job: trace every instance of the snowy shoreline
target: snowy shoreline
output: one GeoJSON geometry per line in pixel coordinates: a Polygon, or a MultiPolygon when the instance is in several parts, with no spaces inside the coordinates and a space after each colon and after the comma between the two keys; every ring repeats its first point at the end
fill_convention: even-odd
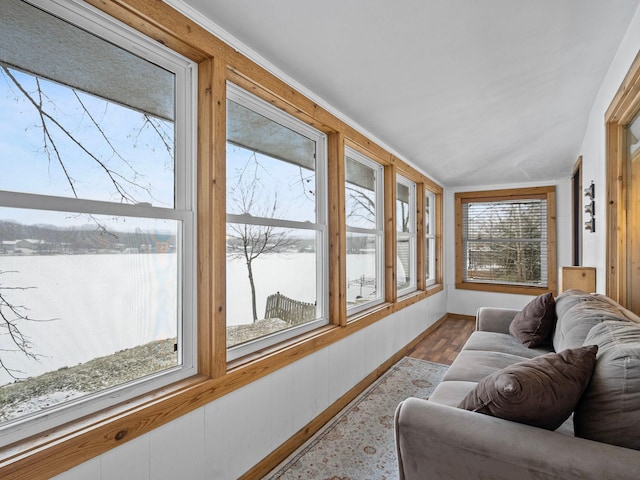
{"type": "Polygon", "coordinates": [[[87,394],[98,392],[159,371],[175,366],[177,361],[177,354],[174,350],[175,339],[165,339],[114,353],[76,366],[62,368],[39,376],[17,381],[0,387],[0,421],[7,421],[44,410],[87,394]]]}

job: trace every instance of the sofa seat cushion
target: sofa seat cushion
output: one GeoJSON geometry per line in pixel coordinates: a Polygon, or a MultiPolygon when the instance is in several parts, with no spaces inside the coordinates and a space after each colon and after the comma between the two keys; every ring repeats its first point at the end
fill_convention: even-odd
{"type": "Polygon", "coordinates": [[[509,334],[480,331],[475,331],[469,338],[464,346],[464,350],[473,350],[491,352],[497,352],[514,355],[527,358],[532,358],[551,352],[550,348],[543,347],[537,348],[528,348],[521,343],[518,339],[509,334]]]}
{"type": "Polygon", "coordinates": [[[436,388],[428,400],[453,407],[457,407],[460,403],[476,386],[478,382],[462,381],[442,381],[436,388]]]}
{"type": "Polygon", "coordinates": [[[599,347],[596,365],[591,382],[578,405],[574,415],[575,435],[581,437],[634,449],[640,450],[640,325],[630,322],[606,321],[594,326],[585,340],[585,344],[593,344],[599,347]]]}
{"type": "Polygon", "coordinates": [[[470,350],[463,349],[458,355],[455,361],[448,370],[443,377],[443,381],[459,381],[478,382],[487,376],[515,363],[527,360],[526,357],[505,353],[498,352],[470,350]]]}
{"type": "Polygon", "coordinates": [[[596,361],[597,345],[588,346],[551,353],[509,366],[482,379],[460,404],[460,408],[542,428],[554,430],[561,426],[570,416],[587,386],[590,380],[596,361]]]}

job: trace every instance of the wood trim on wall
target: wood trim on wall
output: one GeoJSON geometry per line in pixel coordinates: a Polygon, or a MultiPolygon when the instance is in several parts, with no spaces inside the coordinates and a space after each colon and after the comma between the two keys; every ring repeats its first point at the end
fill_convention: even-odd
{"type": "Polygon", "coordinates": [[[543,186],[526,188],[459,192],[454,195],[455,221],[455,240],[456,256],[455,260],[456,288],[469,290],[530,295],[537,295],[550,291],[557,295],[557,253],[556,198],[554,186],[543,186]],[[533,199],[531,198],[547,199],[547,287],[523,286],[493,283],[469,282],[463,281],[463,263],[464,255],[462,237],[462,205],[469,200],[476,202],[509,200],[519,198],[533,199]]]}
{"type": "Polygon", "coordinates": [[[424,217],[425,213],[425,190],[420,182],[416,184],[416,205],[417,209],[416,220],[416,258],[418,259],[416,269],[417,280],[416,285],[418,290],[424,290],[426,285],[426,265],[425,256],[426,252],[425,239],[425,231],[424,227],[425,219],[424,217]]]}
{"type": "Polygon", "coordinates": [[[444,201],[442,188],[439,188],[439,191],[430,190],[436,192],[436,254],[435,258],[436,264],[436,286],[430,288],[437,288],[442,289],[444,284],[443,261],[443,245],[444,241],[443,236],[444,227],[443,208],[444,201]]]}
{"type": "Polygon", "coordinates": [[[583,196],[582,163],[582,156],[579,156],[574,165],[571,178],[572,190],[571,194],[572,200],[571,210],[572,214],[572,263],[575,267],[582,264],[582,239],[583,223],[582,204],[581,200],[583,196]]]}
{"type": "Polygon", "coordinates": [[[342,226],[346,224],[345,199],[345,191],[342,187],[345,183],[345,140],[343,134],[337,133],[329,136],[328,188],[330,192],[336,192],[336,194],[328,196],[329,248],[329,272],[330,319],[331,323],[343,326],[347,325],[346,257],[346,230],[342,226]]]}
{"type": "Polygon", "coordinates": [[[395,211],[396,193],[396,171],[395,160],[392,163],[384,168],[384,189],[385,193],[384,216],[385,242],[385,299],[389,302],[395,302],[397,298],[396,271],[396,258],[395,254],[396,236],[396,215],[395,211]]]}
{"type": "Polygon", "coordinates": [[[607,241],[607,254],[606,295],[624,306],[627,306],[627,263],[626,244],[627,230],[626,205],[627,191],[626,181],[627,175],[627,163],[625,141],[625,129],[640,109],[640,51],[636,56],[629,70],[605,114],[606,156],[606,177],[607,225],[606,229],[607,241]]]}

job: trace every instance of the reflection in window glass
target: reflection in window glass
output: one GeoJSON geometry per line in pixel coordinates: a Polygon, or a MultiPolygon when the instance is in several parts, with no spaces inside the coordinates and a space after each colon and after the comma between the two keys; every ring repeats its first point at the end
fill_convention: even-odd
{"type": "Polygon", "coordinates": [[[323,287],[324,235],[318,188],[318,156],[324,163],[323,136],[316,131],[238,88],[229,85],[227,109],[227,335],[228,359],[232,359],[312,327],[318,321],[323,321],[323,287]]]}
{"type": "Polygon", "coordinates": [[[228,101],[227,182],[227,214],[248,214],[261,217],[316,222],[316,159],[316,145],[314,141],[290,129],[231,100],[228,101]]]}
{"type": "Polygon", "coordinates": [[[410,185],[402,182],[397,182],[396,202],[396,206],[397,224],[396,222],[397,231],[407,233],[411,231],[411,225],[412,215],[411,211],[412,193],[410,185]]]}
{"type": "Polygon", "coordinates": [[[363,303],[380,298],[379,288],[378,247],[378,239],[377,235],[362,234],[354,233],[347,233],[347,302],[349,306],[363,303]]]}
{"type": "Polygon", "coordinates": [[[377,193],[380,173],[379,167],[366,165],[352,157],[356,156],[355,152],[349,152],[345,158],[346,182],[346,193],[345,197],[346,205],[346,220],[347,226],[372,229],[376,229],[378,225],[377,193]]]}
{"type": "Polygon", "coordinates": [[[382,189],[383,171],[382,166],[347,146],[345,153],[345,190],[347,242],[346,250],[347,296],[347,307],[350,314],[382,301],[384,297],[383,286],[383,244],[382,189]]]}
{"type": "Polygon", "coordinates": [[[170,208],[174,206],[173,188],[165,188],[172,185],[174,173],[173,156],[174,136],[173,121],[155,117],[92,95],[4,66],[0,65],[0,141],[0,189],[5,190],[133,204],[144,203],[170,208]],[[32,102],[39,102],[43,103],[36,109],[32,102]],[[40,108],[46,114],[40,117],[40,108]]]}

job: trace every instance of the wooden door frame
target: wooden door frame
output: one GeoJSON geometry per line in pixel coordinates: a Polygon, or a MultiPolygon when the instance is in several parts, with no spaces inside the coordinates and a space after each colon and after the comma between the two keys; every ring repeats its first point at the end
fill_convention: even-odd
{"type": "Polygon", "coordinates": [[[628,298],[627,291],[627,208],[627,162],[625,130],[640,109],[640,51],[629,70],[605,114],[606,134],[607,232],[607,259],[606,292],[609,297],[626,307],[628,298]]]}
{"type": "Polygon", "coordinates": [[[582,265],[582,246],[583,242],[582,235],[583,221],[581,197],[582,199],[582,156],[579,156],[574,166],[571,179],[572,191],[571,193],[572,197],[572,265],[577,266],[582,265]]]}

